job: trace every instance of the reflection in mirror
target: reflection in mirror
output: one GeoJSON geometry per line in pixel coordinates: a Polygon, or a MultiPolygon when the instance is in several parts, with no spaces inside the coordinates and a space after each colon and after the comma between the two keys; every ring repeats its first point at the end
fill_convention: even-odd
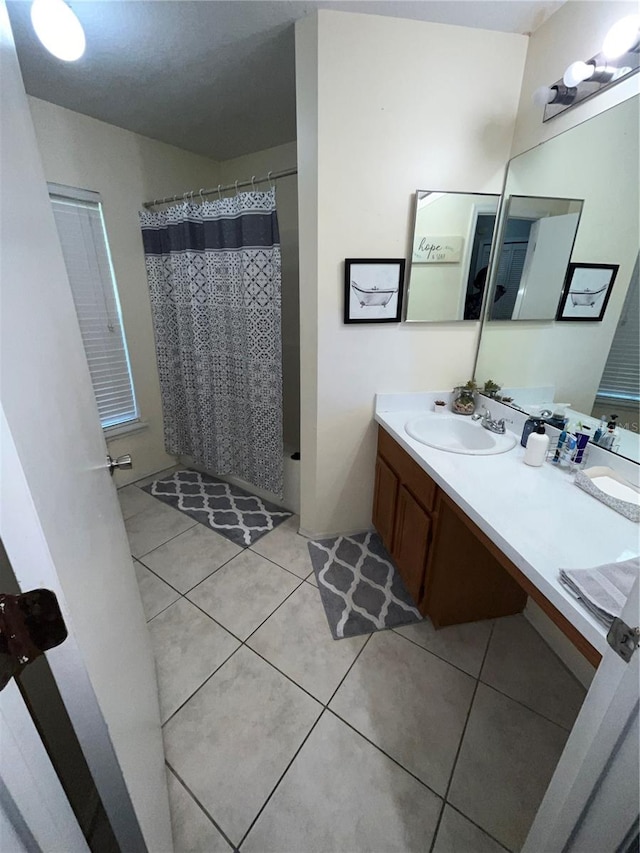
{"type": "MultiPolygon", "coordinates": [[[[635,96],[516,157],[509,163],[504,198],[517,197],[584,199],[584,204],[569,261],[575,264],[620,265],[601,321],[567,320],[484,322],[474,376],[480,386],[489,378],[502,386],[501,394],[513,398],[513,404],[534,415],[547,408],[569,418],[569,424],[588,423],[594,436],[604,418],[605,447],[640,463],[639,411],[640,399],[640,307],[637,265],[640,229],[639,180],[640,159],[639,140],[640,96],[635,96]],[[614,429],[606,426],[611,422],[619,424],[614,429]]],[[[565,277],[565,269],[554,273],[554,292],[560,293],[565,277]]],[[[494,264],[490,274],[490,293],[496,291],[498,270],[494,264]]],[[[499,301],[489,307],[497,309],[499,301]]]]}
{"type": "Polygon", "coordinates": [[[417,190],[416,194],[413,238],[405,321],[410,322],[422,321],[445,322],[467,319],[479,319],[485,285],[499,197],[494,194],[443,193],[417,190]]]}
{"type": "Polygon", "coordinates": [[[574,243],[582,208],[582,200],[520,196],[512,195],[507,199],[494,284],[494,297],[488,309],[489,320],[546,320],[555,319],[566,271],[574,243]]]}

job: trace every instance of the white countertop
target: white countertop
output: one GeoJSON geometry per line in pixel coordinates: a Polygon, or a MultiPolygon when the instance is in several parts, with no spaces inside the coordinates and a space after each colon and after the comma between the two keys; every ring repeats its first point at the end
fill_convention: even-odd
{"type": "MultiPolygon", "coordinates": [[[[570,474],[547,463],[535,469],[523,463],[524,450],[519,443],[509,452],[489,456],[473,456],[436,450],[410,437],[404,429],[405,423],[418,412],[427,416],[435,394],[413,395],[377,395],[375,419],[468,515],[480,528],[597,650],[603,653],[606,648],[606,629],[559,583],[559,568],[589,568],[630,558],[640,553],[640,527],[576,487],[570,474]]],[[[521,431],[514,425],[514,432],[519,436],[521,431]]]]}

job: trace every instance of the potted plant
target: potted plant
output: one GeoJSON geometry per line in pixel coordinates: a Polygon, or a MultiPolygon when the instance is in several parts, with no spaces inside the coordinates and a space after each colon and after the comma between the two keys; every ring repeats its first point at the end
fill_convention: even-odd
{"type": "Polygon", "coordinates": [[[501,390],[501,386],[496,383],[493,380],[489,379],[484,383],[483,393],[488,397],[495,398],[500,390],[501,390]]]}
{"type": "Polygon", "coordinates": [[[454,387],[451,408],[453,412],[463,415],[473,415],[476,406],[475,395],[477,388],[475,381],[471,379],[464,385],[454,387]]]}
{"type": "Polygon", "coordinates": [[[438,399],[434,401],[434,413],[445,413],[447,405],[446,401],[438,399]]]}

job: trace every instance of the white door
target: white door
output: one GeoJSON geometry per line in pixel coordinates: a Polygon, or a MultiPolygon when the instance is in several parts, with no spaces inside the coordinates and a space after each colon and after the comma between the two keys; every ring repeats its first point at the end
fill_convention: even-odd
{"type": "MultiPolygon", "coordinates": [[[[608,648],[598,669],[521,853],[540,853],[546,851],[569,853],[620,853],[633,849],[632,842],[637,829],[640,797],[640,767],[638,759],[638,722],[640,675],[640,651],[636,650],[629,662],[625,662],[613,649],[608,648]]],[[[633,628],[640,624],[640,580],[636,580],[622,615],[623,622],[633,628]]]]}
{"type": "Polygon", "coordinates": [[[556,313],[567,268],[570,259],[579,219],[578,212],[564,215],[545,217],[534,222],[530,233],[529,242],[522,275],[513,313],[513,319],[555,319],[556,313]]]}
{"type": "Polygon", "coordinates": [[[70,635],[63,644],[46,655],[114,831],[123,850],[167,853],[172,847],[156,681],[150,643],[115,490],[106,466],[106,450],[39,154],[4,3],[0,1],[0,34],[2,93],[0,124],[2,165],[0,330],[2,479],[0,535],[21,589],[44,587],[56,592],[70,635]]]}
{"type": "Polygon", "coordinates": [[[70,853],[88,853],[87,844],[15,681],[12,678],[0,694],[0,752],[2,759],[0,770],[0,850],[13,853],[37,849],[70,853]]]}

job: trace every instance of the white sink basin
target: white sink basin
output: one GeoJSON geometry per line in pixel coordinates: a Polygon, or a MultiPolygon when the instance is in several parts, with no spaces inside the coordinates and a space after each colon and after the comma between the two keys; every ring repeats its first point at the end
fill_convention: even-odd
{"type": "Polygon", "coordinates": [[[434,415],[423,415],[410,419],[405,426],[406,431],[411,437],[424,444],[437,449],[455,453],[474,455],[489,455],[507,452],[515,446],[517,439],[512,433],[496,434],[482,427],[479,421],[475,422],[460,416],[434,415]]]}

